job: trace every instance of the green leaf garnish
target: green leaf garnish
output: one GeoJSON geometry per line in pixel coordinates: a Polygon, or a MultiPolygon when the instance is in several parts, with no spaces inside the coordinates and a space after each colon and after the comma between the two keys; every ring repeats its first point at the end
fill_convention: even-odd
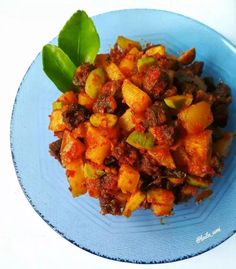
{"type": "Polygon", "coordinates": [[[72,81],[76,70],[76,66],[74,64],[67,55],[61,49],[54,45],[48,44],[43,47],[42,53],[42,57],[43,67],[44,71],[47,75],[50,78],[60,91],[65,92],[69,90],[70,89],[74,88],[72,81]]]}
{"type": "Polygon", "coordinates": [[[86,62],[89,63],[93,63],[100,46],[100,42],[99,37],[93,22],[91,18],[89,18],[86,12],[80,10],[75,13],[72,16],[66,23],[60,33],[58,39],[58,44],[61,49],[67,54],[76,66],[86,62]]]}

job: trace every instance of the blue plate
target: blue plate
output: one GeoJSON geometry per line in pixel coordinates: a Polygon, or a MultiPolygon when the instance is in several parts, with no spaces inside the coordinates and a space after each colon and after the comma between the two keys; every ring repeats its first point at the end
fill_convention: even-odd
{"type": "MultiPolygon", "coordinates": [[[[86,195],[73,200],[69,191],[64,169],[48,153],[48,145],[55,139],[48,129],[48,116],[51,110],[51,104],[61,94],[42,71],[41,52],[30,67],[21,84],[16,98],[12,116],[11,129],[11,143],[13,160],[20,184],[29,201],[36,211],[51,227],[69,241],[83,249],[95,254],[111,259],[136,263],[163,263],[183,259],[197,255],[215,247],[231,236],[236,231],[236,183],[235,179],[236,173],[235,142],[231,149],[231,153],[225,162],[225,171],[222,178],[214,178],[214,195],[197,206],[193,201],[175,207],[174,216],[165,219],[164,224],[160,224],[160,219],[153,216],[149,210],[136,212],[128,219],[123,217],[103,216],[99,214],[98,202],[86,195]]],[[[117,11],[95,16],[94,20],[101,40],[101,52],[106,52],[114,43],[118,35],[123,35],[143,42],[162,43],[167,46],[169,52],[177,54],[191,47],[195,47],[197,51],[197,59],[205,62],[204,73],[214,77],[216,82],[222,80],[228,83],[232,89],[234,101],[230,108],[230,121],[227,129],[235,131],[236,127],[236,95],[236,48],[222,36],[206,26],[189,18],[165,11],[140,9],[117,11]]]]}

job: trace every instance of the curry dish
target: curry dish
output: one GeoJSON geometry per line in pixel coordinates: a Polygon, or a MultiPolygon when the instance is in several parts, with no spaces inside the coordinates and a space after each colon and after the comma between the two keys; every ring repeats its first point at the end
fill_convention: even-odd
{"type": "Polygon", "coordinates": [[[175,204],[185,201],[194,196],[198,201],[211,194],[212,177],[221,175],[223,167],[223,159],[226,155],[234,134],[230,132],[224,132],[220,129],[226,126],[228,119],[228,107],[231,102],[231,95],[229,87],[222,82],[216,85],[211,77],[201,77],[204,63],[200,61],[195,61],[195,48],[190,49],[178,56],[168,54],[164,45],[155,45],[149,44],[142,48],[138,42],[119,36],[114,46],[108,54],[98,54],[93,64],[84,63],[77,68],[73,80],[74,88],[79,90],[69,90],[58,98],[53,104],[50,119],[49,129],[54,132],[57,140],[49,145],[49,151],[61,164],[65,168],[72,196],[74,197],[87,193],[92,197],[99,199],[102,214],[122,215],[128,217],[138,208],[151,209],[155,216],[167,216],[172,214],[175,204]]]}

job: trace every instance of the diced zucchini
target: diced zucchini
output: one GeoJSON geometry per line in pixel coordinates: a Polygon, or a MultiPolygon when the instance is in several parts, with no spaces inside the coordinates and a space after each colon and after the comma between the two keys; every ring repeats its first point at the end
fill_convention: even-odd
{"type": "Polygon", "coordinates": [[[188,50],[181,54],[178,59],[179,62],[184,65],[188,65],[188,64],[192,63],[195,58],[196,54],[196,52],[195,48],[192,48],[188,50]]]}
{"type": "Polygon", "coordinates": [[[208,188],[212,183],[212,181],[211,180],[198,177],[188,176],[187,181],[188,184],[194,186],[201,188],[208,188]]]}
{"type": "Polygon", "coordinates": [[[138,59],[137,64],[138,72],[143,72],[147,70],[148,68],[148,67],[152,66],[155,62],[155,58],[153,57],[146,57],[138,59]]]}
{"type": "Polygon", "coordinates": [[[154,138],[152,134],[148,132],[146,133],[142,133],[137,131],[133,131],[128,137],[126,140],[126,142],[136,148],[141,149],[149,149],[153,147],[154,143],[154,138]]]}
{"type": "Polygon", "coordinates": [[[146,50],[145,54],[148,56],[153,56],[157,54],[162,55],[160,56],[164,56],[165,54],[165,47],[162,45],[159,45],[152,47],[147,50],[146,50]]]}
{"type": "Polygon", "coordinates": [[[183,107],[191,105],[193,98],[191,95],[175,95],[177,96],[172,96],[165,98],[164,99],[165,104],[169,107],[174,109],[178,109],[178,110],[183,108],[183,107]]]}
{"type": "Polygon", "coordinates": [[[117,41],[116,41],[119,47],[123,49],[124,50],[128,50],[134,47],[139,48],[137,49],[141,49],[141,46],[139,42],[129,39],[123,36],[118,36],[117,41]]]}
{"type": "Polygon", "coordinates": [[[90,72],[86,81],[85,88],[85,92],[92,98],[96,98],[98,94],[101,89],[103,84],[104,84],[106,79],[106,75],[105,71],[101,68],[97,68],[90,72]]]}

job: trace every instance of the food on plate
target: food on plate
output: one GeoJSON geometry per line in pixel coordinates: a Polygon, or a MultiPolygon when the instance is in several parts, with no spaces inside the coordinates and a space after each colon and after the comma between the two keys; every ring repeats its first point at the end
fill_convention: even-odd
{"type": "Polygon", "coordinates": [[[220,129],[226,125],[228,120],[228,107],[232,99],[229,87],[222,82],[214,84],[211,78],[201,76],[204,63],[195,60],[196,50],[192,48],[177,56],[168,53],[168,48],[163,44],[153,44],[143,45],[137,41],[123,36],[118,37],[114,46],[109,52],[97,54],[99,47],[99,38],[92,21],[83,11],[77,11],[66,24],[59,35],[58,47],[54,45],[46,45],[43,50],[43,66],[46,73],[63,93],[53,102],[49,128],[58,139],[49,146],[50,154],[56,158],[66,170],[70,190],[73,197],[87,193],[92,197],[99,199],[102,214],[122,215],[128,217],[138,208],[151,209],[155,216],[168,216],[172,214],[175,204],[186,201],[194,196],[197,202],[201,201],[212,194],[211,188],[214,176],[222,175],[223,159],[227,154],[234,136],[234,132],[226,132],[220,129]],[[86,27],[91,31],[83,31],[86,27]]]}

